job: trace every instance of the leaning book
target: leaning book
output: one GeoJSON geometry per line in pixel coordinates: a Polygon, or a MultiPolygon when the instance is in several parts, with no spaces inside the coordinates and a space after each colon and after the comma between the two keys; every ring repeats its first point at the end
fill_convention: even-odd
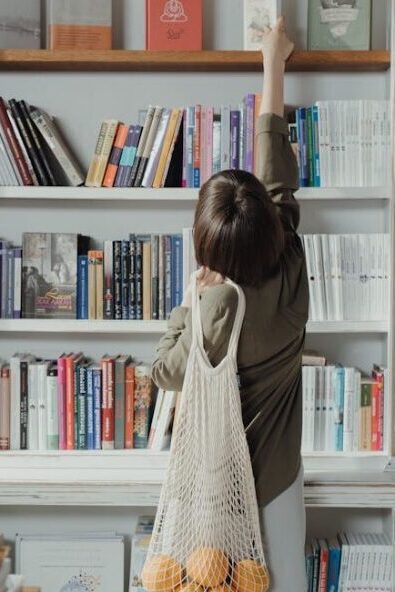
{"type": "Polygon", "coordinates": [[[56,318],[61,319],[76,318],[77,268],[78,255],[86,254],[89,243],[89,239],[80,235],[63,233],[23,233],[22,287],[23,301],[23,318],[56,318]]]}
{"type": "Polygon", "coordinates": [[[40,18],[40,0],[1,0],[0,5],[0,48],[15,48],[36,49],[40,48],[41,35],[40,18]]]}
{"type": "Polygon", "coordinates": [[[371,46],[371,32],[372,4],[371,0],[309,0],[308,33],[308,50],[369,50],[371,46]]]}
{"type": "Polygon", "coordinates": [[[112,0],[49,0],[48,30],[48,48],[56,50],[75,49],[112,49],[112,0]]]}

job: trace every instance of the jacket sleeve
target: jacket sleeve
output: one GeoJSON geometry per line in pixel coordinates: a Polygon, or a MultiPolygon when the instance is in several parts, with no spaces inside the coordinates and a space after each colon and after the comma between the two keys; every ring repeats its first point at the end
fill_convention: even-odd
{"type": "MultiPolygon", "coordinates": [[[[161,388],[168,390],[182,390],[183,382],[192,339],[191,309],[182,307],[178,307],[172,310],[168,323],[168,330],[160,340],[157,347],[157,357],[152,366],[152,376],[155,383],[161,388]]],[[[204,340],[204,348],[212,365],[216,366],[226,354],[237,308],[237,292],[232,288],[223,285],[214,287],[202,296],[200,301],[202,324],[204,340]]]]}
{"type": "Polygon", "coordinates": [[[257,176],[263,183],[270,196],[279,208],[280,215],[295,231],[299,224],[299,206],[293,194],[299,187],[299,178],[297,161],[289,141],[288,123],[284,119],[275,114],[263,114],[258,119],[256,131],[257,166],[257,176]]]}

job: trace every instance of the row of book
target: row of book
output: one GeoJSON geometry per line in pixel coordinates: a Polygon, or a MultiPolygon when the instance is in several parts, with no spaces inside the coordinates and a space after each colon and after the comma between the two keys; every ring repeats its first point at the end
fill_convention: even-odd
{"type": "Polygon", "coordinates": [[[46,186],[82,185],[84,181],[84,176],[75,158],[63,138],[54,120],[44,111],[36,107],[31,107],[23,100],[9,99],[8,104],[0,96],[0,184],[6,186],[29,186],[33,185],[46,186]]]}
{"type": "Polygon", "coordinates": [[[0,366],[0,450],[7,450],[86,450],[148,448],[162,450],[169,445],[176,400],[176,393],[157,392],[151,378],[150,367],[137,363],[128,355],[104,356],[96,364],[81,353],[73,354],[63,354],[56,359],[43,360],[30,354],[16,354],[10,358],[9,362],[0,366]]]}
{"type": "Polygon", "coordinates": [[[172,308],[181,304],[184,287],[188,284],[191,273],[196,269],[191,228],[184,228],[181,234],[172,235],[152,234],[131,234],[128,240],[104,241],[103,250],[90,250],[91,238],[80,235],[67,233],[23,233],[22,247],[15,247],[8,241],[0,241],[0,318],[49,318],[162,320],[168,318],[172,308]]]}
{"type": "Polygon", "coordinates": [[[306,259],[310,297],[310,319],[314,321],[331,320],[387,320],[389,312],[390,241],[388,234],[351,234],[347,235],[307,234],[302,236],[306,259]]]}
{"type": "Polygon", "coordinates": [[[300,177],[300,186],[305,187],[341,187],[386,186],[390,178],[390,157],[391,131],[389,102],[385,100],[337,100],[333,101],[318,101],[312,107],[296,109],[296,123],[290,126],[291,141],[297,149],[300,177]]]}
{"type": "Polygon", "coordinates": [[[303,423],[302,448],[305,453],[316,451],[334,452],[383,451],[384,431],[385,397],[388,384],[387,369],[374,364],[370,377],[364,376],[358,369],[337,365],[304,365],[302,369],[303,397],[303,423]]]}
{"type": "Polygon", "coordinates": [[[342,532],[330,539],[316,538],[306,545],[305,551],[308,592],[378,592],[390,592],[394,589],[392,585],[393,569],[392,561],[393,549],[389,536],[384,533],[369,533],[359,534],[342,532]]]}

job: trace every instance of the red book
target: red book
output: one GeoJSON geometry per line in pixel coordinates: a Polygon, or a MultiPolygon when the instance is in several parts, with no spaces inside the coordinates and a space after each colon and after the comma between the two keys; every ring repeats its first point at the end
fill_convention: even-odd
{"type": "Polygon", "coordinates": [[[203,15],[202,0],[146,0],[146,49],[151,50],[202,50],[203,23],[203,15]]]}
{"type": "Polygon", "coordinates": [[[102,377],[102,449],[114,449],[115,420],[114,403],[115,388],[114,377],[114,359],[109,356],[106,356],[101,359],[102,377]]]}
{"type": "Polygon", "coordinates": [[[26,186],[33,185],[33,181],[31,176],[20,146],[15,134],[7,112],[6,106],[2,97],[0,97],[0,124],[3,129],[7,142],[11,151],[24,185],[26,186]]]}
{"type": "MultiPolygon", "coordinates": [[[[377,441],[377,448],[374,450],[382,451],[383,449],[384,420],[384,370],[382,367],[375,365],[373,369],[372,374],[373,379],[377,382],[378,386],[378,423],[377,430],[378,434],[377,441]]],[[[373,437],[372,440],[373,443],[373,437]]]]}
{"type": "Polygon", "coordinates": [[[9,366],[2,366],[0,373],[0,450],[10,450],[10,370],[9,366]]]}
{"type": "Polygon", "coordinates": [[[62,354],[58,359],[57,364],[58,376],[57,374],[58,392],[58,415],[59,437],[59,449],[63,450],[67,449],[66,426],[66,377],[65,373],[66,365],[65,367],[66,355],[62,354]]]}
{"type": "Polygon", "coordinates": [[[329,549],[327,543],[324,539],[319,539],[320,553],[319,578],[318,592],[327,592],[328,567],[329,559],[329,549]]]}
{"type": "Polygon", "coordinates": [[[202,109],[201,105],[195,105],[195,122],[193,136],[193,162],[194,184],[195,189],[201,187],[201,123],[202,109]]]}
{"type": "Polygon", "coordinates": [[[371,450],[375,451],[379,450],[379,439],[378,435],[379,431],[379,424],[380,402],[380,385],[376,381],[372,386],[372,408],[371,423],[371,450]]]}
{"type": "Polygon", "coordinates": [[[133,364],[126,365],[125,380],[125,449],[132,449],[134,446],[133,440],[134,422],[134,402],[135,380],[135,368],[133,364]]]}
{"type": "Polygon", "coordinates": [[[65,357],[65,370],[66,414],[66,449],[71,450],[75,449],[75,413],[76,409],[75,402],[75,365],[82,359],[83,355],[81,352],[77,354],[72,354],[65,357]]]}

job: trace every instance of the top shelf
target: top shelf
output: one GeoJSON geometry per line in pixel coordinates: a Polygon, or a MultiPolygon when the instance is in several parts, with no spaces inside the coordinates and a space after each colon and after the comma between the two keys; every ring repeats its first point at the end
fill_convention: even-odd
{"type": "MultiPolygon", "coordinates": [[[[158,71],[245,72],[262,71],[262,57],[259,51],[189,51],[181,52],[133,50],[60,50],[56,51],[46,50],[29,50],[8,49],[0,51],[0,71],[7,71],[123,71],[158,71]]],[[[323,71],[346,72],[386,71],[390,66],[390,52],[386,50],[358,51],[295,51],[287,63],[287,71],[323,71]]]]}

